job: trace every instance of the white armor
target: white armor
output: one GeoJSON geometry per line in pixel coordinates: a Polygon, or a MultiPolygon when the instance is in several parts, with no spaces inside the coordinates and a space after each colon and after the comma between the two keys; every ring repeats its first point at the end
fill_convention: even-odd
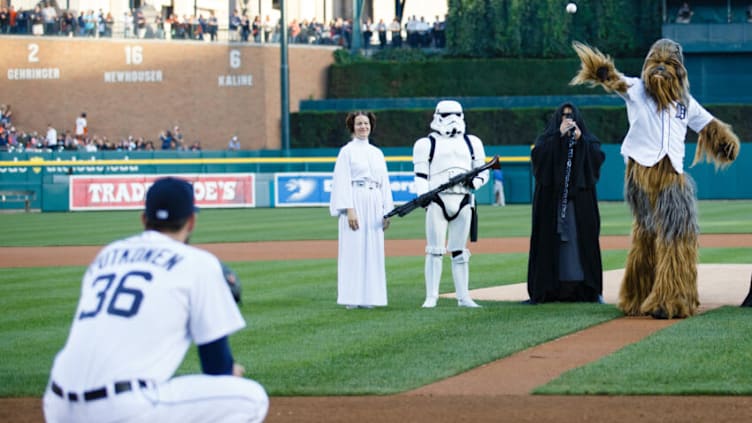
{"type": "MultiPolygon", "coordinates": [[[[485,170],[475,177],[472,182],[472,188],[462,185],[457,185],[442,192],[439,196],[444,206],[435,202],[428,205],[426,217],[426,234],[427,240],[425,269],[426,299],[422,307],[431,308],[436,306],[442,270],[443,255],[448,251],[452,254],[452,273],[459,306],[479,307],[469,296],[469,262],[470,252],[465,248],[470,229],[474,201],[472,189],[478,189],[489,180],[489,171],[485,170]]],[[[416,193],[420,195],[446,182],[452,177],[483,165],[486,158],[484,148],[480,139],[472,135],[464,135],[465,127],[461,105],[453,101],[442,101],[437,106],[431,128],[438,131],[416,141],[413,150],[413,157],[416,193]]]]}

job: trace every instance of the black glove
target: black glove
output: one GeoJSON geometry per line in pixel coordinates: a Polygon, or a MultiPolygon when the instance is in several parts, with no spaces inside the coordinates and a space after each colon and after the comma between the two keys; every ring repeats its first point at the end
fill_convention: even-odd
{"type": "Polygon", "coordinates": [[[471,179],[464,181],[465,188],[466,187],[471,190],[475,190],[476,189],[474,185],[474,183],[475,177],[471,178],[471,179]]]}
{"type": "Polygon", "coordinates": [[[224,276],[231,293],[236,303],[239,305],[242,303],[242,292],[241,283],[236,273],[228,266],[225,263],[221,263],[224,276]]]}

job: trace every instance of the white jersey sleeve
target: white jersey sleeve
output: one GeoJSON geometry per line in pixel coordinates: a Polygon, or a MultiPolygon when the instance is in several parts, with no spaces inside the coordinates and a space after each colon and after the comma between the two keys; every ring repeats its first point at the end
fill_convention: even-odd
{"type": "Polygon", "coordinates": [[[688,110],[688,121],[687,126],[695,132],[700,132],[706,125],[712,121],[714,117],[690,95],[688,110]]]}
{"type": "Polygon", "coordinates": [[[207,252],[199,251],[198,254],[202,256],[202,263],[196,266],[196,271],[198,275],[198,282],[192,286],[189,331],[193,342],[198,345],[202,345],[228,335],[244,327],[245,323],[227,285],[219,260],[207,252]]]}

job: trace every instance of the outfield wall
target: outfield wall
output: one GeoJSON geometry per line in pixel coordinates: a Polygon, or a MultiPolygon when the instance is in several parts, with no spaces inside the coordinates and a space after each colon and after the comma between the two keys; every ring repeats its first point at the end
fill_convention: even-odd
{"type": "MultiPolygon", "coordinates": [[[[179,125],[187,146],[199,140],[204,149],[225,149],[230,138],[237,134],[243,149],[281,149],[280,50],[279,45],[246,43],[198,43],[194,41],[129,39],[87,39],[51,37],[25,37],[3,35],[0,49],[0,103],[13,105],[13,125],[20,131],[39,131],[43,136],[48,124],[58,129],[73,132],[76,118],[84,111],[87,115],[90,135],[107,136],[112,143],[131,135],[153,141],[159,149],[159,133],[179,125]]],[[[295,112],[301,99],[323,98],[325,94],[326,74],[336,47],[291,45],[288,51],[290,111],[295,112]]]]}
{"type": "MultiPolygon", "coordinates": [[[[294,150],[289,158],[276,151],[254,151],[232,152],[223,151],[187,152],[8,153],[0,153],[0,190],[27,190],[35,192],[31,207],[45,211],[65,211],[78,208],[84,210],[93,209],[91,203],[76,203],[72,200],[71,179],[91,177],[97,182],[110,177],[121,178],[118,183],[131,184],[134,178],[147,179],[154,175],[179,174],[198,182],[199,194],[206,192],[210,202],[203,205],[209,207],[253,207],[320,206],[328,200],[326,191],[337,154],[337,149],[294,150]],[[225,192],[225,201],[210,203],[219,192],[225,192]],[[250,191],[241,191],[238,186],[249,187],[250,191]],[[250,183],[243,175],[252,175],[250,183]],[[298,201],[303,194],[311,196],[298,201]]],[[[687,144],[686,171],[696,180],[698,199],[752,199],[752,185],[746,182],[752,179],[752,156],[742,153],[752,147],[752,143],[743,143],[740,159],[724,171],[716,171],[713,166],[705,163],[689,168],[695,149],[695,144],[687,144]]],[[[529,204],[532,200],[534,181],[529,160],[530,146],[487,146],[487,156],[498,154],[504,171],[506,200],[511,204],[529,204]]],[[[603,145],[606,159],[597,189],[600,201],[622,201],[625,166],[617,145],[603,145]]],[[[412,171],[411,148],[384,148],[397,199],[406,202],[414,193],[410,175],[412,171]]],[[[486,184],[476,195],[479,204],[490,204],[492,200],[492,184],[486,184]]],[[[23,203],[0,202],[0,209],[23,209],[23,203]]],[[[133,203],[121,204],[118,208],[139,207],[140,198],[132,199],[133,203]]]]}

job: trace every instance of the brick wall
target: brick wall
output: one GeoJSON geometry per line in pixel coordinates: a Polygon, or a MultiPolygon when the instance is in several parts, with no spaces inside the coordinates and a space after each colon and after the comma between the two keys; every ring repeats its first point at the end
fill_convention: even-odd
{"type": "MultiPolygon", "coordinates": [[[[237,134],[243,149],[280,149],[280,50],[278,46],[264,45],[145,40],[108,40],[26,37],[3,37],[0,48],[0,103],[11,104],[14,111],[14,125],[20,130],[45,132],[49,122],[60,131],[73,131],[75,120],[82,111],[87,113],[90,133],[116,141],[129,135],[142,136],[157,143],[160,131],[181,127],[187,145],[198,139],[205,149],[224,149],[232,134],[237,134]]],[[[300,99],[321,99],[325,96],[326,72],[333,59],[333,47],[291,46],[289,50],[290,110],[295,113],[300,99]]]]}

